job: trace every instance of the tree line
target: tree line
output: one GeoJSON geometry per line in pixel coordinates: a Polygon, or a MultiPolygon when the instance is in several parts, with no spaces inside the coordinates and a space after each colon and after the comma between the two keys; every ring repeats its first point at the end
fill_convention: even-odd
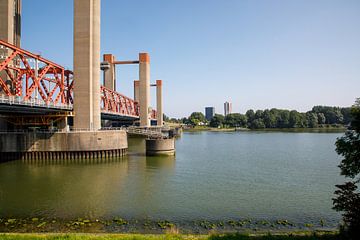
{"type": "Polygon", "coordinates": [[[207,121],[203,113],[199,112],[193,112],[188,118],[176,119],[168,119],[168,121],[186,124],[195,126],[203,124],[218,128],[219,127],[225,128],[229,127],[231,128],[235,127],[255,129],[274,128],[315,128],[330,125],[336,126],[339,125],[348,125],[351,120],[350,108],[345,108],[325,106],[314,106],[311,111],[305,112],[305,113],[294,110],[287,110],[272,108],[274,109],[257,110],[255,111],[251,109],[244,114],[236,113],[229,114],[226,116],[217,113],[210,121],[207,121]]]}

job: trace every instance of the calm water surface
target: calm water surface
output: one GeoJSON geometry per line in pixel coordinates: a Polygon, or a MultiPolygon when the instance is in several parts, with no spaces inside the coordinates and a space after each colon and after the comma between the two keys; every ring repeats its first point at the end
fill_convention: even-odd
{"type": "Polygon", "coordinates": [[[288,219],[299,223],[325,219],[331,222],[338,222],[341,216],[331,209],[334,185],[343,182],[337,167],[340,159],[334,151],[336,138],[342,133],[294,133],[272,132],[245,132],[223,133],[202,132],[198,133],[186,133],[176,142],[177,152],[176,157],[144,157],[144,142],[140,139],[130,139],[130,154],[126,158],[103,161],[39,161],[27,162],[17,161],[0,164],[0,215],[13,216],[44,216],[64,218],[83,217],[110,217],[117,216],[142,219],[146,218],[180,220],[241,218],[245,217],[257,219],[288,219]]]}

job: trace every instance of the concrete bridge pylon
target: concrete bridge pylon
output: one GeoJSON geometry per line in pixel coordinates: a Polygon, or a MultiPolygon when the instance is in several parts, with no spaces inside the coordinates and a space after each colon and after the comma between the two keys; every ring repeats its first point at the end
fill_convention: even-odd
{"type": "Polygon", "coordinates": [[[97,130],[101,128],[100,95],[100,36],[100,10],[101,0],[75,0],[74,3],[74,78],[76,82],[74,86],[74,91],[76,96],[74,100],[74,128],[97,130]]]}
{"type": "Polygon", "coordinates": [[[5,41],[18,47],[20,47],[21,33],[21,0],[0,0],[0,39],[5,41]]]}
{"type": "Polygon", "coordinates": [[[139,56],[139,95],[140,115],[139,113],[140,121],[140,126],[143,127],[149,127],[150,125],[150,57],[148,53],[140,53],[139,56]]]}
{"type": "Polygon", "coordinates": [[[116,70],[114,62],[115,62],[115,56],[111,54],[104,54],[103,57],[103,61],[109,64],[106,66],[109,68],[105,69],[104,70],[103,78],[104,80],[104,86],[109,89],[116,91],[116,70]]]}
{"type": "Polygon", "coordinates": [[[156,93],[157,99],[156,97],[157,109],[157,117],[156,115],[157,122],[157,126],[163,126],[163,108],[162,91],[162,80],[156,80],[156,93]]]}

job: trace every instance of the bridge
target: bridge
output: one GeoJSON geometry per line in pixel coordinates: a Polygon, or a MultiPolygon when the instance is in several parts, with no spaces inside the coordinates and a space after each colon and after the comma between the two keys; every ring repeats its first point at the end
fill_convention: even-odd
{"type": "MultiPolygon", "coordinates": [[[[20,48],[7,42],[0,40],[0,112],[6,120],[18,126],[31,125],[43,125],[47,126],[61,118],[68,116],[74,117],[74,82],[73,71],[67,70],[62,66],[33,53],[20,48]]],[[[105,120],[132,121],[139,120],[140,110],[139,102],[114,90],[116,80],[113,75],[106,73],[104,77],[104,82],[112,87],[112,89],[101,85],[99,89],[100,97],[101,118],[105,120]]],[[[127,62],[108,62],[104,61],[102,66],[106,65],[109,67],[102,67],[103,71],[114,71],[114,64],[124,64],[127,62]]],[[[156,120],[157,116],[155,109],[150,111],[150,119],[156,120]]],[[[138,81],[135,81],[134,87],[135,97],[139,98],[138,93],[138,81]]],[[[161,88],[163,82],[158,80],[156,87],[161,88]]]]}
{"type": "Polygon", "coordinates": [[[172,154],[174,150],[174,141],[167,139],[163,133],[162,80],[157,80],[152,85],[150,79],[150,57],[148,53],[138,53],[138,59],[118,61],[112,54],[105,54],[101,61],[100,50],[100,12],[101,0],[74,0],[74,37],[73,70],[66,69],[55,61],[48,60],[39,55],[21,48],[21,0],[0,0],[0,159],[26,158],[59,158],[59,156],[69,158],[79,157],[118,156],[126,154],[128,146],[127,139],[127,134],[143,135],[153,139],[149,148],[156,152],[161,151],[172,154]],[[139,78],[134,81],[134,94],[133,99],[117,91],[116,84],[116,65],[137,64],[139,71],[139,78]],[[150,87],[156,87],[156,111],[150,107],[150,87]],[[136,123],[138,127],[123,128],[136,123]],[[101,84],[101,71],[103,71],[103,84],[101,84]],[[152,127],[155,120],[157,127],[152,127]]]}

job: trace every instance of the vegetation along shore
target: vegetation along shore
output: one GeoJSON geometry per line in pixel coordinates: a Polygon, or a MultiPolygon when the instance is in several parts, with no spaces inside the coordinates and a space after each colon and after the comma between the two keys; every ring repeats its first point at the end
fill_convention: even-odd
{"type": "Polygon", "coordinates": [[[350,108],[346,108],[326,106],[314,106],[309,112],[299,112],[295,110],[287,110],[272,108],[273,109],[257,110],[255,111],[251,109],[244,114],[236,113],[232,113],[225,116],[216,113],[210,121],[207,121],[203,113],[199,112],[194,112],[187,118],[176,119],[165,117],[166,122],[182,124],[190,128],[198,127],[199,130],[211,130],[215,128],[220,129],[272,129],[276,130],[281,129],[302,129],[306,128],[311,129],[340,129],[345,130],[345,126],[349,125],[351,118],[350,108]]]}
{"type": "Polygon", "coordinates": [[[208,235],[191,235],[175,234],[171,233],[159,235],[129,234],[55,234],[0,234],[0,239],[5,240],[76,240],[149,240],[158,240],[156,239],[165,240],[236,240],[283,240],[293,239],[302,240],[330,240],[341,239],[337,232],[325,232],[317,231],[315,232],[300,232],[271,234],[267,233],[247,234],[234,233],[220,234],[213,233],[208,235]]]}

